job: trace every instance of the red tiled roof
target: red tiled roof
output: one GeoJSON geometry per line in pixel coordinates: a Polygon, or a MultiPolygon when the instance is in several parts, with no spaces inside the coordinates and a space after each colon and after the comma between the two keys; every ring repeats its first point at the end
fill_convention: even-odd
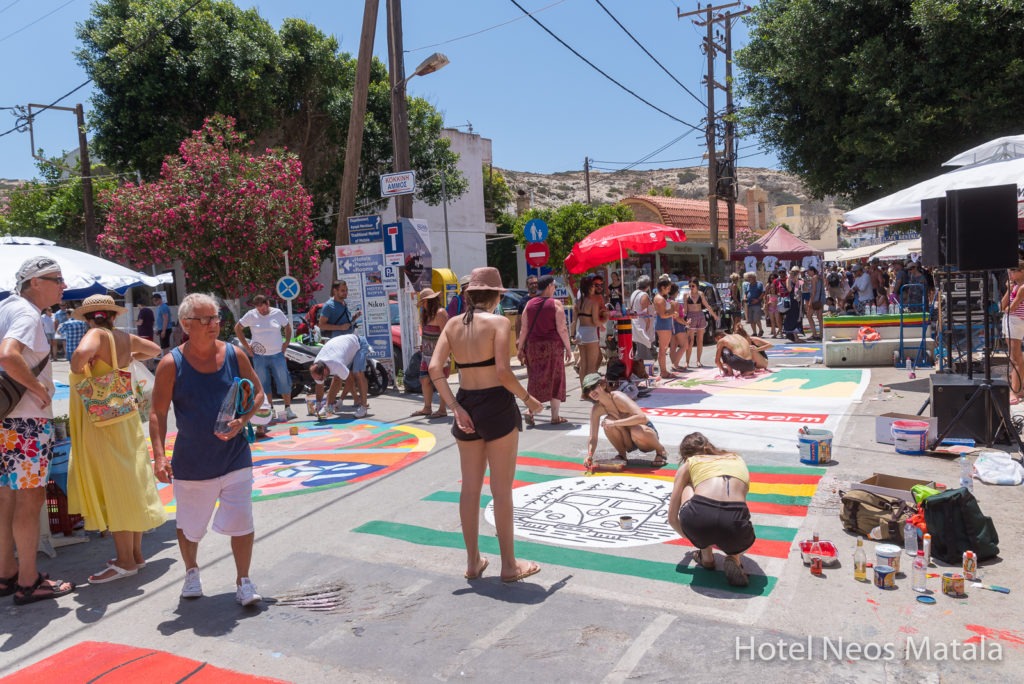
{"type": "MultiPolygon", "coordinates": [[[[685,230],[710,231],[709,201],[657,196],[633,196],[622,199],[621,203],[644,209],[660,217],[660,222],[669,226],[682,228],[685,230]]],[[[747,207],[737,202],[735,206],[735,224],[737,229],[749,227],[747,207]]],[[[718,200],[718,218],[719,230],[725,232],[728,227],[728,210],[726,201],[718,200]]],[[[651,220],[637,215],[637,220],[651,220]]]]}

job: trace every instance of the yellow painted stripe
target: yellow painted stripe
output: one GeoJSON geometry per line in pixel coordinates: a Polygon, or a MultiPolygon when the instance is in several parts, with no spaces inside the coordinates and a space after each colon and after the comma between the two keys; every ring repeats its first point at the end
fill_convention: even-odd
{"type": "Polygon", "coordinates": [[[770,483],[762,483],[752,482],[749,488],[749,493],[768,494],[774,494],[790,496],[802,496],[813,497],[818,485],[810,484],[792,484],[770,483]]]}

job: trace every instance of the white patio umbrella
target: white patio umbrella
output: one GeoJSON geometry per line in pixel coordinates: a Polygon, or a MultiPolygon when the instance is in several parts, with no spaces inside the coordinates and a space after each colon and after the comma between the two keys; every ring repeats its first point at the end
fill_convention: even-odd
{"type": "Polygon", "coordinates": [[[965,151],[944,162],[942,166],[957,167],[970,166],[992,161],[1002,161],[1024,157],[1024,135],[1001,137],[987,142],[965,151]]]}
{"type": "Polygon", "coordinates": [[[165,280],[136,271],[99,257],[75,250],[58,246],[52,241],[40,238],[3,236],[0,240],[0,293],[13,292],[16,286],[16,272],[23,262],[34,256],[49,256],[59,263],[68,288],[65,293],[65,299],[81,299],[91,294],[102,293],[112,290],[122,294],[129,288],[138,285],[156,286],[165,280]]]}
{"type": "Polygon", "coordinates": [[[844,225],[849,231],[916,220],[920,220],[920,202],[925,199],[943,197],[948,190],[1016,184],[1018,188],[1018,217],[1024,217],[1021,204],[1024,200],[1024,157],[1005,161],[997,161],[964,167],[922,182],[852,210],[844,214],[844,225]]]}

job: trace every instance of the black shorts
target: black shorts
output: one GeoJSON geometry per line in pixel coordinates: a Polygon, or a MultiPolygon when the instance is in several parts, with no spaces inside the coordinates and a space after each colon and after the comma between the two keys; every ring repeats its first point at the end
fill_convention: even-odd
{"type": "Polygon", "coordinates": [[[748,360],[740,357],[727,348],[722,348],[722,362],[732,369],[741,373],[750,373],[755,371],[756,365],[753,360],[748,360]]]}
{"type": "Polygon", "coordinates": [[[171,346],[171,335],[172,331],[169,327],[166,332],[160,333],[160,343],[161,349],[169,349],[171,346]]]}
{"type": "Polygon", "coordinates": [[[730,555],[742,553],[751,547],[756,538],[750,519],[750,513],[746,503],[733,501],[725,502],[715,500],[699,495],[695,495],[681,507],[678,515],[681,526],[686,537],[698,548],[717,546],[725,553],[730,555]]]}
{"type": "Polygon", "coordinates": [[[456,400],[470,416],[473,422],[475,433],[465,433],[454,423],[451,432],[456,439],[462,441],[473,441],[482,439],[488,441],[499,439],[516,429],[522,430],[522,418],[519,407],[512,393],[502,386],[478,390],[458,389],[456,400]]]}

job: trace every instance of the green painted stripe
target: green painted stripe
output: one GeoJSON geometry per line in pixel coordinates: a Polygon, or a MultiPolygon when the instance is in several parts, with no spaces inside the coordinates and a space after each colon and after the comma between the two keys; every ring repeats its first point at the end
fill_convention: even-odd
{"type": "MultiPolygon", "coordinates": [[[[516,540],[516,555],[521,558],[573,568],[624,575],[749,595],[769,595],[777,582],[777,577],[750,574],[750,584],[746,587],[729,587],[722,572],[710,572],[693,566],[622,557],[590,551],[549,546],[533,542],[516,540]]],[[[442,532],[423,527],[380,521],[371,521],[355,529],[354,532],[378,535],[421,545],[458,549],[464,548],[462,535],[458,532],[442,532]]],[[[482,534],[479,540],[481,552],[499,554],[497,538],[482,534]]]]}
{"type": "Polygon", "coordinates": [[[747,500],[751,501],[771,503],[796,506],[809,506],[813,497],[801,496],[793,496],[777,494],[770,494],[748,493],[747,500]]]}
{"type": "Polygon", "coordinates": [[[518,455],[534,458],[538,458],[555,461],[581,464],[581,458],[577,457],[572,457],[552,454],[544,452],[528,451],[520,451],[518,455]]]}
{"type": "MultiPolygon", "coordinates": [[[[792,541],[798,532],[797,528],[769,525],[758,525],[754,524],[755,536],[760,539],[783,541],[792,541]]],[[[423,498],[423,501],[458,504],[460,493],[453,491],[437,491],[423,498]]],[[[485,508],[491,501],[491,496],[483,495],[481,499],[481,508],[485,508]]]]}
{"type": "Polygon", "coordinates": [[[826,474],[826,468],[821,468],[806,466],[798,466],[794,467],[786,466],[772,466],[748,465],[748,470],[752,472],[756,472],[780,474],[820,475],[826,474]]]}
{"type": "Polygon", "coordinates": [[[549,481],[565,479],[565,474],[556,475],[552,475],[536,473],[529,471],[518,469],[515,474],[515,480],[523,482],[538,483],[549,482],[549,481]]]}

